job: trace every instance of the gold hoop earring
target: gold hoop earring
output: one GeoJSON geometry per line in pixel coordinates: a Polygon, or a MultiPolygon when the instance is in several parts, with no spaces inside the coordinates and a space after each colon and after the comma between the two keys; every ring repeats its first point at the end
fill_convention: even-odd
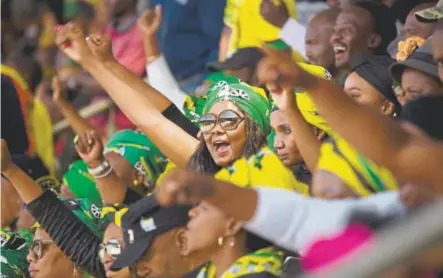
{"type": "Polygon", "coordinates": [[[221,246],[223,245],[224,239],[223,237],[219,237],[218,240],[218,245],[221,246]]]}

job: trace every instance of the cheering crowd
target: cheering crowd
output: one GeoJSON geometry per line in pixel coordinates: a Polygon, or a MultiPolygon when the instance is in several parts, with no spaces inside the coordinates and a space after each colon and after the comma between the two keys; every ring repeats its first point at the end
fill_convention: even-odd
{"type": "MultiPolygon", "coordinates": [[[[378,232],[408,218],[428,205],[442,200],[443,184],[443,1],[406,1],[348,0],[332,1],[305,24],[298,20],[295,0],[153,0],[150,6],[135,0],[92,0],[64,1],[61,9],[52,1],[2,1],[1,132],[1,278],[30,277],[55,278],[95,277],[230,278],[296,277],[303,274],[319,274],[332,265],[346,260],[376,241],[378,232]],[[85,119],[80,108],[111,98],[116,108],[113,114],[104,112],[85,119]],[[70,128],[54,135],[52,126],[63,118],[70,128]]],[[[428,246],[376,277],[401,278],[443,277],[443,234],[439,243],[428,246]]]]}

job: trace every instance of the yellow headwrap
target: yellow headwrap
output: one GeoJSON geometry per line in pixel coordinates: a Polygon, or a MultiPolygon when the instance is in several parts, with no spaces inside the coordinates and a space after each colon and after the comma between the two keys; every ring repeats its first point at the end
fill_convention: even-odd
{"type": "Polygon", "coordinates": [[[336,137],[327,142],[323,143],[321,147],[320,156],[317,168],[318,171],[323,170],[331,173],[337,176],[349,187],[360,196],[367,196],[377,192],[398,189],[398,184],[391,172],[387,169],[377,165],[360,154],[350,145],[343,139],[336,137]]]}

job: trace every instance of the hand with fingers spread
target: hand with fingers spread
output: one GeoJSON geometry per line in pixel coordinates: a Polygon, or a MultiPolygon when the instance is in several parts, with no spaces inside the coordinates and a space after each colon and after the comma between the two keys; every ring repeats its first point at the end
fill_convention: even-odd
{"type": "Polygon", "coordinates": [[[265,84],[273,88],[277,88],[290,91],[294,88],[306,89],[311,88],[317,84],[318,78],[308,73],[298,66],[296,62],[280,51],[266,47],[262,48],[262,50],[267,57],[261,60],[258,66],[258,76],[260,83],[265,84]]]}
{"type": "Polygon", "coordinates": [[[90,36],[86,38],[86,41],[87,45],[95,57],[99,59],[101,62],[109,61],[115,58],[113,56],[112,49],[111,38],[107,35],[91,34],[90,36]]]}
{"type": "Polygon", "coordinates": [[[205,175],[200,174],[188,169],[176,169],[169,174],[168,174],[160,185],[156,187],[154,193],[161,205],[166,206],[177,204],[193,204],[201,200],[202,198],[211,196],[213,192],[213,178],[205,175]]]}
{"type": "Polygon", "coordinates": [[[12,160],[7,144],[6,140],[2,139],[1,140],[1,172],[7,171],[9,169],[14,165],[14,162],[12,160]]]}
{"type": "Polygon", "coordinates": [[[289,13],[287,8],[283,0],[262,0],[260,8],[260,13],[263,18],[268,22],[273,25],[277,27],[282,28],[289,18],[289,13]]]}
{"type": "Polygon", "coordinates": [[[145,36],[150,38],[156,36],[160,26],[162,19],[162,9],[160,5],[156,5],[155,9],[146,9],[143,14],[138,20],[138,25],[140,29],[141,29],[145,36]]]}
{"type": "Polygon", "coordinates": [[[82,160],[85,161],[89,168],[93,169],[101,165],[105,159],[104,158],[103,151],[104,149],[103,144],[99,135],[96,131],[92,130],[87,130],[84,134],[76,136],[74,140],[75,147],[77,152],[82,160]]]}
{"type": "Polygon", "coordinates": [[[58,26],[56,31],[56,35],[55,42],[61,51],[71,59],[78,63],[82,64],[84,62],[90,61],[90,59],[93,55],[86,44],[84,33],[81,27],[77,23],[71,22],[63,26],[58,26]]]}

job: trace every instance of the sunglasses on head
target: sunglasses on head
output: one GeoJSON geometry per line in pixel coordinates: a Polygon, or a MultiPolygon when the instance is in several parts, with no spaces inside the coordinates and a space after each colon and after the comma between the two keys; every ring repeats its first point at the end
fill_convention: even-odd
{"type": "Polygon", "coordinates": [[[240,116],[235,110],[228,109],[221,112],[218,116],[214,114],[210,113],[201,116],[199,119],[200,131],[201,129],[202,133],[207,135],[211,133],[211,132],[218,123],[224,131],[228,131],[235,130],[238,126],[245,118],[240,116]]]}
{"type": "Polygon", "coordinates": [[[49,240],[34,240],[31,244],[29,250],[32,256],[38,260],[42,258],[44,255],[44,253],[49,245],[53,244],[53,241],[49,240]]]}
{"type": "Polygon", "coordinates": [[[99,256],[101,261],[104,262],[104,258],[105,254],[106,253],[111,256],[114,260],[117,259],[118,256],[120,256],[122,249],[120,242],[116,239],[111,239],[106,242],[107,243],[102,243],[100,246],[99,252],[99,256]]]}

